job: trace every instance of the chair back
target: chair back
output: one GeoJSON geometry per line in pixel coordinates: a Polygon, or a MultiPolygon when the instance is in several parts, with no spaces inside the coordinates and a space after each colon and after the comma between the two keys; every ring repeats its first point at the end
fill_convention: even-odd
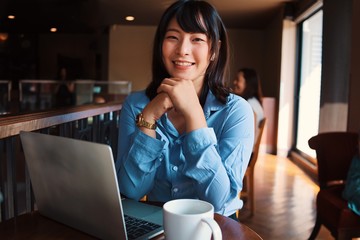
{"type": "Polygon", "coordinates": [[[328,132],[326,133],[320,133],[314,137],[310,138],[308,142],[310,147],[316,151],[317,160],[318,168],[318,179],[320,188],[325,188],[335,183],[339,182],[343,182],[346,180],[349,167],[354,156],[358,150],[358,134],[351,132],[328,132]]]}
{"type": "Polygon", "coordinates": [[[266,118],[263,118],[259,123],[259,130],[257,136],[255,140],[251,157],[250,162],[248,167],[252,168],[253,167],[255,166],[256,160],[257,160],[260,146],[261,140],[263,133],[266,121],[266,118]]]}

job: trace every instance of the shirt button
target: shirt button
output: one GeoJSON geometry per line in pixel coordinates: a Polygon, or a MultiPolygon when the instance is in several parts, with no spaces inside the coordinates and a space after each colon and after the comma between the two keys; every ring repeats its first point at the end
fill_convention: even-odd
{"type": "Polygon", "coordinates": [[[173,192],[176,193],[178,192],[178,188],[173,188],[173,192]]]}
{"type": "Polygon", "coordinates": [[[173,171],[177,171],[178,169],[178,167],[177,166],[173,166],[172,169],[173,171]]]}

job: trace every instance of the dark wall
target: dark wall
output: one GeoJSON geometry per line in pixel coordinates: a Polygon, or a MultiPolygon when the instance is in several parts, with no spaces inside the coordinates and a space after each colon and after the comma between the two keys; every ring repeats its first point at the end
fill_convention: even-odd
{"type": "Polygon", "coordinates": [[[34,78],[37,74],[37,64],[38,36],[35,34],[21,34],[7,33],[7,39],[0,41],[0,79],[11,80],[18,81],[19,79],[30,78],[34,78]]]}
{"type": "Polygon", "coordinates": [[[351,14],[352,0],[345,0],[341,1],[335,0],[325,0],[323,6],[323,58],[322,75],[321,98],[320,124],[319,129],[320,132],[331,131],[347,131],[348,102],[350,76],[351,32],[351,14]]]}
{"type": "Polygon", "coordinates": [[[351,34],[352,35],[351,40],[351,59],[350,68],[349,101],[349,106],[348,131],[360,131],[360,96],[359,92],[360,88],[360,31],[360,1],[356,0],[352,0],[352,17],[351,21],[352,25],[351,34]]]}

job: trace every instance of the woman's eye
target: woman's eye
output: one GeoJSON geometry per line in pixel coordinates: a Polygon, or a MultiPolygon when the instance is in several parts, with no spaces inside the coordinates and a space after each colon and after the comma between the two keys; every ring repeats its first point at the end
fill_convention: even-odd
{"type": "Polygon", "coordinates": [[[196,42],[200,42],[205,41],[204,39],[200,38],[194,38],[195,43],[196,42]]]}
{"type": "Polygon", "coordinates": [[[208,39],[206,35],[204,34],[193,34],[192,38],[194,42],[207,42],[208,39]]]}
{"type": "Polygon", "coordinates": [[[168,35],[167,37],[166,35],[166,39],[175,39],[176,41],[177,37],[173,35],[168,35]]]}

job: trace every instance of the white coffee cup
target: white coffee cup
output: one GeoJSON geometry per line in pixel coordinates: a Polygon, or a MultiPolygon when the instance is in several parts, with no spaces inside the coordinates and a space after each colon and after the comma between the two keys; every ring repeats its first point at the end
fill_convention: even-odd
{"type": "Polygon", "coordinates": [[[213,205],[205,201],[194,199],[178,199],[166,202],[163,207],[164,234],[166,240],[210,240],[212,235],[214,240],[221,240],[222,236],[221,229],[214,219],[214,209],[213,205]]]}

